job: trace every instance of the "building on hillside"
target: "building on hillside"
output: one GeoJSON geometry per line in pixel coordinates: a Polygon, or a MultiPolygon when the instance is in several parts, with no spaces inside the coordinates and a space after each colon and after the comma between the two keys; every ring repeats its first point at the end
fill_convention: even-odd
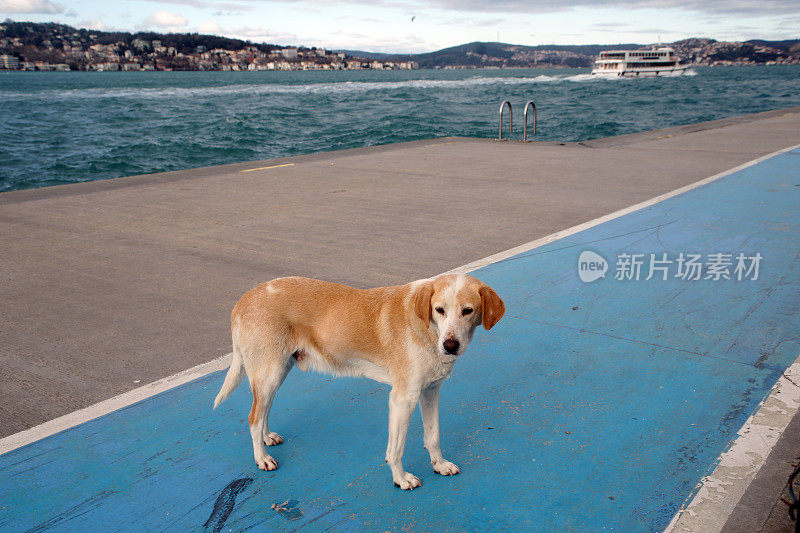
{"type": "Polygon", "coordinates": [[[95,70],[100,71],[119,71],[119,64],[112,62],[105,62],[96,64],[95,70]]]}
{"type": "Polygon", "coordinates": [[[9,70],[16,70],[20,69],[20,64],[19,59],[15,56],[7,54],[2,54],[0,57],[0,69],[9,70]]]}

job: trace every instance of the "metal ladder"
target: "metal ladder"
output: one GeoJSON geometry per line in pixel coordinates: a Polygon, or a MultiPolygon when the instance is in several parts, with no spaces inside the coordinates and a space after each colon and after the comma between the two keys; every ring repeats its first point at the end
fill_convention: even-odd
{"type": "MultiPolygon", "coordinates": [[[[532,101],[528,101],[525,105],[523,115],[523,137],[522,142],[531,142],[527,140],[528,124],[528,111],[531,107],[533,110],[533,135],[535,135],[537,131],[537,111],[535,103],[532,101]]],[[[508,106],[509,112],[509,133],[513,133],[512,105],[507,99],[501,103],[499,114],[499,133],[498,140],[503,142],[503,125],[502,127],[505,106],[508,106]]]]}

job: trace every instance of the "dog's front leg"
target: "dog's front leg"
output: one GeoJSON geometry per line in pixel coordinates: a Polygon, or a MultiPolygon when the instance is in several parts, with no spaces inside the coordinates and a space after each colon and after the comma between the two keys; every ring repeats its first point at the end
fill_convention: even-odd
{"type": "Polygon", "coordinates": [[[422,391],[420,399],[420,406],[422,415],[424,430],[424,439],[425,447],[429,452],[433,469],[438,473],[444,475],[453,475],[461,473],[459,467],[451,462],[444,459],[441,451],[440,444],[439,411],[439,396],[442,382],[433,384],[422,391]]]}
{"type": "Polygon", "coordinates": [[[391,470],[394,484],[404,490],[412,489],[421,485],[420,479],[403,469],[402,460],[410,419],[419,397],[418,394],[411,394],[406,391],[400,391],[396,387],[391,390],[389,401],[389,435],[386,456],[386,460],[391,470]]]}

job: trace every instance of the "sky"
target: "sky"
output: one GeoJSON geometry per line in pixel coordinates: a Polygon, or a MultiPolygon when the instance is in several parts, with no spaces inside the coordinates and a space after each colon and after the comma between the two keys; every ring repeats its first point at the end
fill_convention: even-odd
{"type": "Polygon", "coordinates": [[[396,53],[421,53],[474,41],[497,41],[526,45],[559,44],[601,44],[670,42],[690,37],[710,37],[718,40],[737,41],[757,38],[775,40],[800,38],[800,0],[580,0],[568,3],[557,0],[298,0],[294,1],[264,0],[0,0],[0,18],[18,21],[56,22],[84,28],[111,31],[198,32],[276,44],[396,53]]]}

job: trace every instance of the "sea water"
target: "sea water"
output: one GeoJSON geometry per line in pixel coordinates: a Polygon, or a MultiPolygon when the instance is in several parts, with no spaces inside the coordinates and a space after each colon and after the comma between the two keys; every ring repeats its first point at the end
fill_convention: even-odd
{"type": "Polygon", "coordinates": [[[592,77],[586,69],[242,72],[0,72],[0,191],[110,178],[446,136],[497,138],[499,106],[503,99],[514,105],[515,139],[521,135],[523,104],[531,99],[538,109],[538,140],[578,141],[681,125],[785,107],[800,105],[800,66],[695,68],[682,77],[627,79],[592,77]]]}

